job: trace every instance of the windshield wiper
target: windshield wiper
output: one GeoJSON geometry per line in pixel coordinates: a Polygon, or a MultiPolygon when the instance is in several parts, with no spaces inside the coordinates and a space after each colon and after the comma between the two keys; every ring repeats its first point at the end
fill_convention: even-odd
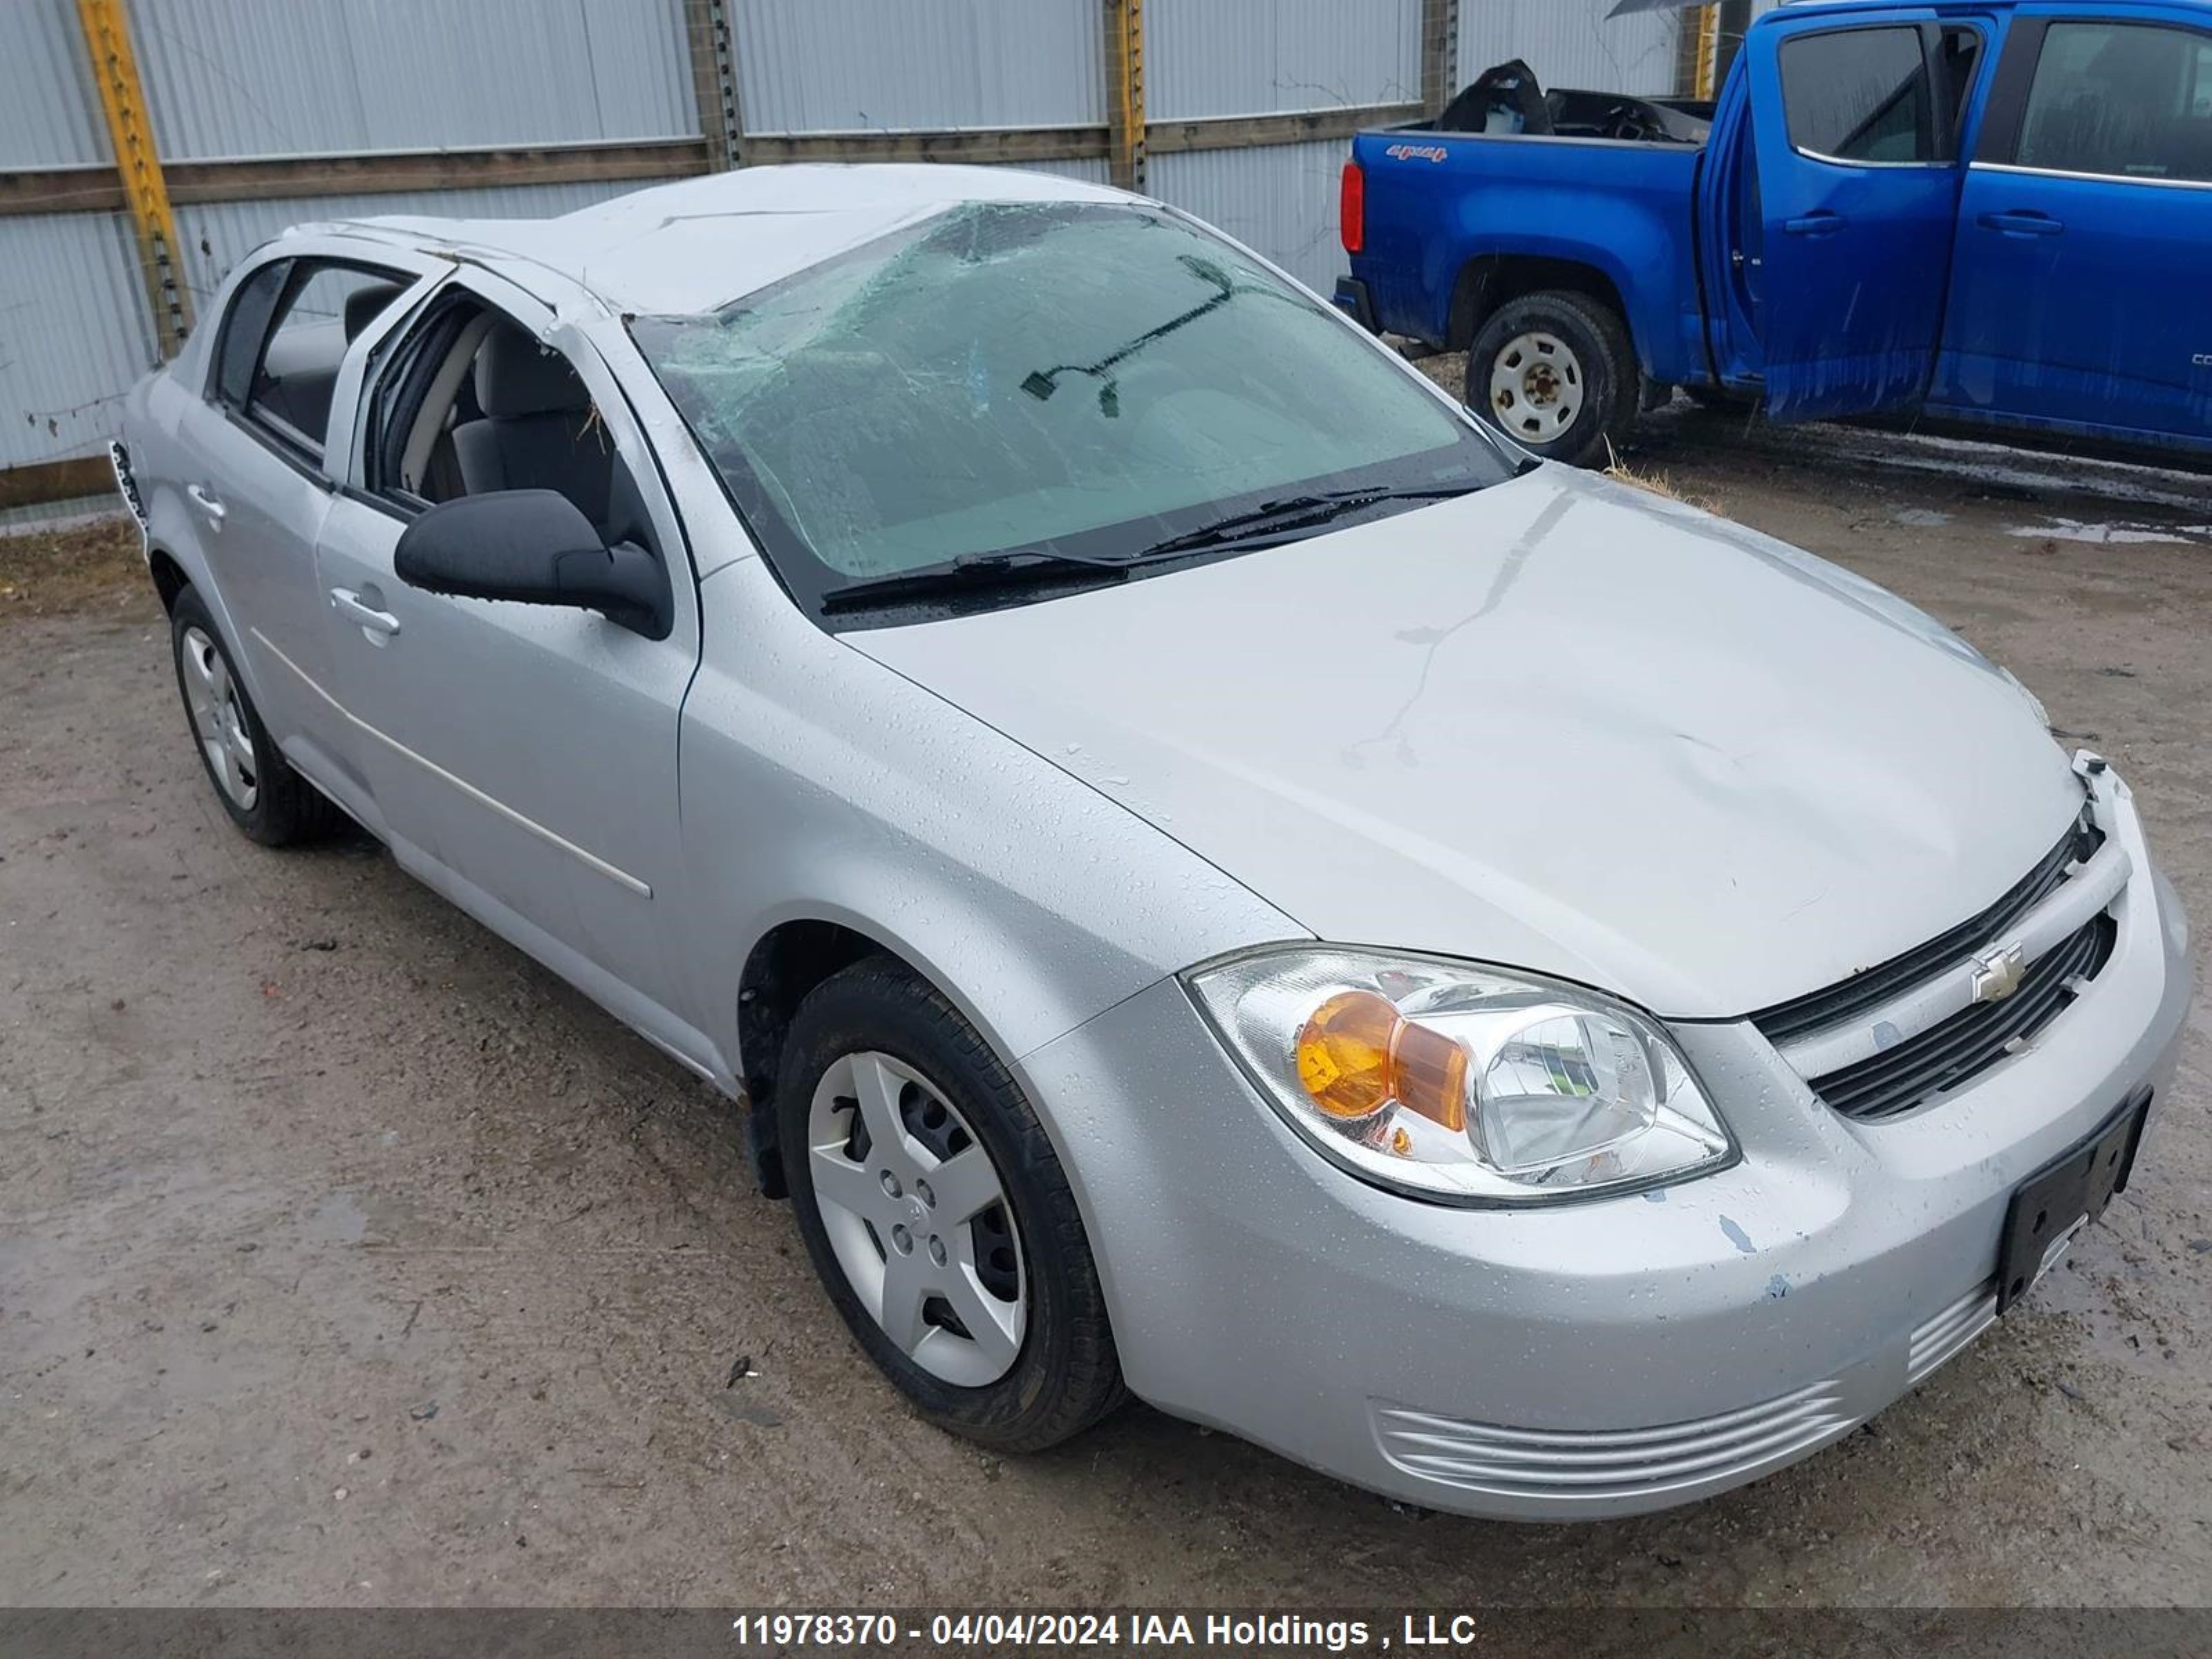
{"type": "Polygon", "coordinates": [[[862,609],[879,600],[928,597],[996,586],[1036,585],[1066,581],[1079,575],[1097,580],[1120,581],[1128,577],[1128,560],[1054,552],[963,554],[947,563],[853,582],[823,595],[820,604],[824,611],[862,609]]]}
{"type": "Polygon", "coordinates": [[[1361,487],[1305,494],[1273,501],[1155,544],[1132,557],[1134,562],[1279,536],[1330,522],[1345,514],[1369,505],[1393,500],[1444,500],[1473,493],[1480,484],[1418,487],[1361,487]]]}

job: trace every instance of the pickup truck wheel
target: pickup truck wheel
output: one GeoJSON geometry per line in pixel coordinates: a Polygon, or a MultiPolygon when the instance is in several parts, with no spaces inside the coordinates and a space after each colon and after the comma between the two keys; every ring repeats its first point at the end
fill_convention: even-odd
{"type": "Polygon", "coordinates": [[[171,607],[173,653],[179,687],[199,757],[221,805],[244,835],[260,844],[276,847],[315,837],[330,830],[342,817],[337,809],[289,765],[261,720],[204,600],[189,584],[179,592],[171,607]]]}
{"type": "Polygon", "coordinates": [[[793,1018],[779,1070],[775,1106],[790,1196],[810,1255],[832,1302],[863,1350],[927,1418],[945,1429],[1006,1451],[1041,1450],[1091,1427],[1126,1396],[1096,1267],[1066,1178],[1024,1093],[987,1043],[940,993],[892,960],[876,956],[832,975],[805,999],[793,1018]]]}
{"type": "Polygon", "coordinates": [[[1624,437],[1638,410],[1640,374],[1624,323],[1609,306],[1579,293],[1545,290],[1509,302],[1492,313],[1478,332],[1468,354],[1464,400],[1522,446],[1544,457],[1585,465],[1601,464],[1607,459],[1607,445],[1624,437]]]}

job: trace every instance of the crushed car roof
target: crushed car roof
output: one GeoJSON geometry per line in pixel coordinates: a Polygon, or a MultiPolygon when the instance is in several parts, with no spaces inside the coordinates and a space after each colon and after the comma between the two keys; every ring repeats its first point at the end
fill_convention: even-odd
{"type": "Polygon", "coordinates": [[[797,165],[744,168],[642,189],[556,218],[450,220],[427,216],[382,216],[343,221],[347,230],[464,254],[532,288],[525,267],[555,274],[622,312],[687,315],[712,310],[898,227],[969,202],[1126,201],[1121,192],[1054,175],[1005,168],[927,164],[797,165]]]}

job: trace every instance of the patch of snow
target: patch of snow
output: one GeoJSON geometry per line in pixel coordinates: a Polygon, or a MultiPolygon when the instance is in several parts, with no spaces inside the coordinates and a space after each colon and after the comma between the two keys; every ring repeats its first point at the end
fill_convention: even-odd
{"type": "Polygon", "coordinates": [[[2163,544],[2186,545],[2197,539],[2212,538],[2212,526],[2156,526],[2142,523],[2097,523],[2052,517],[2039,526],[2014,526],[2007,532],[2013,538],[2051,540],[2101,545],[2163,544]]]}

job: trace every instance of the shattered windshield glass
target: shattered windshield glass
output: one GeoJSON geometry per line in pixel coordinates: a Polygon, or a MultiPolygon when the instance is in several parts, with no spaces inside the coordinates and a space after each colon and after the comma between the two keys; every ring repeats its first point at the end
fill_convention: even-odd
{"type": "Polygon", "coordinates": [[[1508,476],[1498,450],[1308,296],[1185,221],[1141,205],[994,203],[963,205],[881,238],[708,316],[635,319],[633,334],[789,586],[805,599],[988,555],[1032,551],[1100,560],[1127,557],[1237,513],[1317,490],[1474,489],[1508,476]]]}

